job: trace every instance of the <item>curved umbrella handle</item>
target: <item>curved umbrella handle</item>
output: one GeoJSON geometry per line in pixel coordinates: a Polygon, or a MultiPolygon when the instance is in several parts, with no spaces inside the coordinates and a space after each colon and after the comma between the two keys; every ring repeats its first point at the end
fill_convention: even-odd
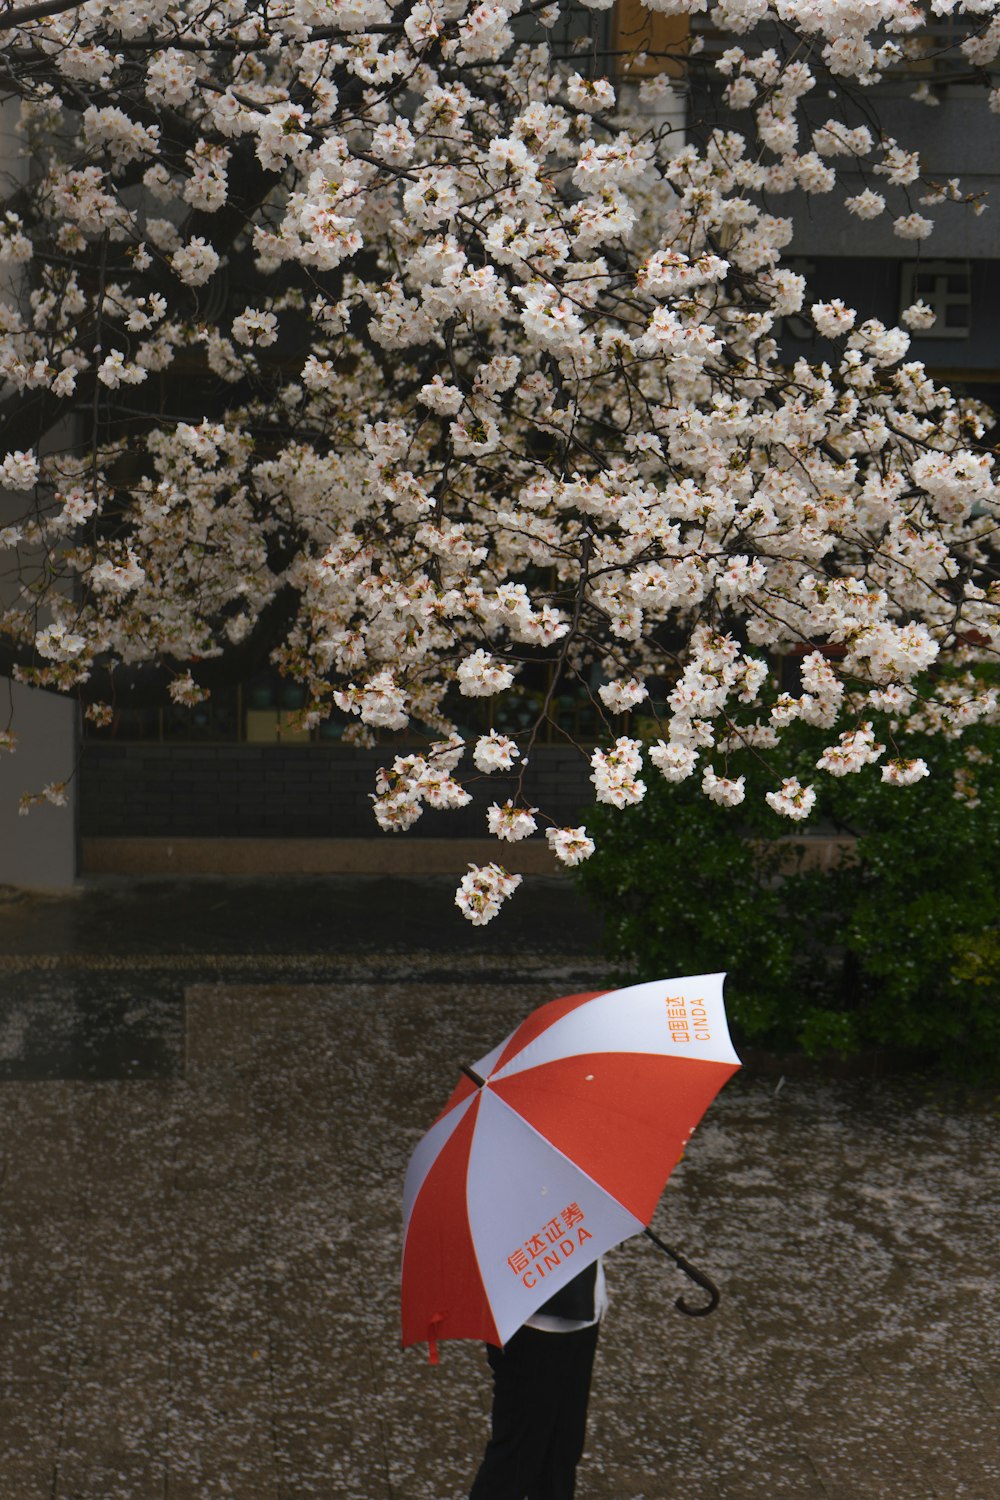
{"type": "Polygon", "coordinates": [[[706,1305],[699,1307],[692,1307],[687,1304],[682,1296],[676,1299],[675,1306],[686,1315],[694,1317],[708,1316],[718,1307],[720,1300],[720,1293],[713,1281],[703,1272],[694,1267],[681,1255],[660,1239],[648,1226],[643,1232],[662,1252],[672,1259],[683,1273],[709,1293],[710,1300],[706,1305]]]}

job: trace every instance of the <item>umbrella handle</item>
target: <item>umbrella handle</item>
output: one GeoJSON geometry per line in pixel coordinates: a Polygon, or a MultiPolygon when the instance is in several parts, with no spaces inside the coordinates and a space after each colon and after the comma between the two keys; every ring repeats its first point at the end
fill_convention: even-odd
{"type": "Polygon", "coordinates": [[[708,1316],[718,1307],[720,1300],[720,1293],[713,1281],[704,1273],[692,1265],[681,1255],[660,1239],[648,1226],[643,1232],[661,1251],[674,1261],[680,1270],[692,1280],[709,1293],[710,1300],[706,1305],[698,1307],[690,1307],[681,1296],[677,1298],[675,1304],[678,1309],[689,1316],[696,1317],[708,1316]]]}

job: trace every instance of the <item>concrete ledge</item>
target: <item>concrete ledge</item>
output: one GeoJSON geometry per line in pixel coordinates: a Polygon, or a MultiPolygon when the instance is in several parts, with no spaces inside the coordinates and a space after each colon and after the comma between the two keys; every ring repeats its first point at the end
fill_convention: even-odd
{"type": "MultiPolygon", "coordinates": [[[[369,875],[462,875],[470,864],[500,863],[513,874],[565,874],[546,844],[540,838],[506,846],[493,839],[417,838],[406,834],[352,838],[246,838],[84,837],[81,842],[81,874],[146,875],[229,875],[258,876],[346,874],[369,875]]],[[[781,865],[783,874],[802,869],[830,870],[851,853],[854,839],[822,835],[810,837],[785,837],[774,842],[785,853],[781,865]]]]}
{"type": "Polygon", "coordinates": [[[500,863],[513,874],[558,874],[561,868],[546,844],[538,839],[506,846],[493,839],[433,839],[388,835],[381,837],[339,839],[87,837],[81,841],[81,873],[85,875],[101,874],[312,875],[332,874],[441,875],[464,874],[469,864],[500,863]]]}
{"type": "Polygon", "coordinates": [[[844,862],[853,863],[856,840],[853,836],[824,834],[811,836],[785,836],[770,842],[754,840],[752,846],[762,854],[771,851],[777,851],[780,857],[778,873],[782,875],[791,875],[806,871],[820,870],[826,872],[837,868],[844,862]]]}

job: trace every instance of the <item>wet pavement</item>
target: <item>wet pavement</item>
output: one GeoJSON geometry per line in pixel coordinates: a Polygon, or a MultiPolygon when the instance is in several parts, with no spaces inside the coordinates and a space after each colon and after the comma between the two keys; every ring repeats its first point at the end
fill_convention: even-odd
{"type": "MultiPolygon", "coordinates": [[[[451,882],[370,880],[103,883],[67,900],[8,899],[0,913],[0,1500],[462,1500],[487,1434],[488,1370],[478,1346],[446,1344],[439,1368],[398,1345],[399,1192],[409,1153],[451,1089],[458,1061],[483,1053],[537,1002],[604,981],[591,917],[561,881],[528,881],[518,921],[474,932],[449,910],[451,882]]],[[[968,1102],[915,1081],[835,1080],[746,1069],[714,1103],[666,1191],[653,1226],[720,1282],[723,1305],[709,1320],[683,1318],[672,1303],[688,1286],[645,1239],[631,1241],[607,1258],[611,1305],[601,1339],[579,1500],[1000,1500],[1000,1342],[996,1221],[1000,1127],[989,1099],[968,1102]]]]}
{"type": "Polygon", "coordinates": [[[594,961],[600,924],[565,878],[532,877],[527,900],[509,904],[503,921],[484,932],[469,925],[453,905],[455,877],[404,878],[331,876],[320,878],[90,879],[69,897],[46,897],[0,888],[0,1080],[172,1077],[181,1067],[185,990],[196,979],[249,984],[294,978],[308,984],[355,974],[405,977],[417,968],[428,983],[439,973],[451,977],[458,957],[478,974],[555,971],[594,961]],[[554,932],[559,953],[550,954],[554,932]]]}
{"type": "Polygon", "coordinates": [[[516,956],[519,952],[597,954],[600,924],[567,877],[531,875],[504,908],[503,919],[475,929],[454,906],[455,876],[409,877],[334,875],[319,877],[192,877],[184,880],[155,877],[89,877],[72,896],[34,896],[0,886],[0,954],[62,956],[69,960],[224,954],[240,958],[256,955],[365,956],[416,951],[516,956]]]}

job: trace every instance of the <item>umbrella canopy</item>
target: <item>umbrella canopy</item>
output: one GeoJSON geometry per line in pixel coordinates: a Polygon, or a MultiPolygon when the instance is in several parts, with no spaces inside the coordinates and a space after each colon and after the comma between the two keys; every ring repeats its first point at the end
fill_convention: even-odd
{"type": "Polygon", "coordinates": [[[536,1009],[508,1038],[470,1068],[413,1154],[405,1181],[402,1283],[403,1346],[428,1340],[433,1357],[440,1338],[473,1338],[500,1346],[551,1296],[601,1254],[648,1225],[669,1175],[710,1101],[740,1064],[730,1041],[722,997],[723,973],[643,983],[616,991],[569,995],[536,1009]]]}

